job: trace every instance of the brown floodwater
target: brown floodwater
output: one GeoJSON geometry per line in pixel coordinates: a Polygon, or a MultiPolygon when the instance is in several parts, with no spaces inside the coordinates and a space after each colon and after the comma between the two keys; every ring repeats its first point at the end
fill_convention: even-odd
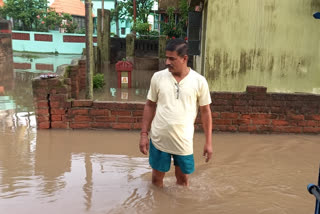
{"type": "Polygon", "coordinates": [[[7,213],[78,213],[192,213],[245,214],[249,213],[276,214],[288,213],[292,214],[313,213],[314,207],[314,197],[307,192],[306,187],[308,183],[316,183],[317,179],[320,145],[319,136],[299,135],[264,135],[215,133],[213,139],[214,151],[213,160],[206,164],[201,154],[204,140],[204,133],[196,133],[194,146],[195,154],[196,171],[190,176],[190,187],[186,188],[175,185],[175,178],[172,169],[165,177],[163,189],[155,188],[151,183],[151,171],[147,157],[139,153],[138,145],[139,133],[134,131],[94,130],[69,131],[63,130],[35,130],[34,117],[27,114],[14,115],[11,128],[2,129],[0,137],[0,213],[7,213]]]}
{"type": "MultiPolygon", "coordinates": [[[[213,138],[214,155],[211,162],[205,163],[202,153],[204,133],[195,133],[194,145],[196,170],[190,177],[190,187],[184,188],[176,185],[173,170],[166,174],[163,189],[155,188],[151,183],[151,169],[148,163],[148,158],[140,153],[138,147],[139,133],[135,131],[95,130],[37,130],[32,102],[31,80],[35,75],[25,72],[16,72],[13,80],[0,82],[4,86],[0,96],[0,213],[9,214],[21,213],[25,214],[56,213],[80,214],[127,213],[145,213],[149,214],[168,213],[181,214],[185,213],[250,214],[302,214],[314,212],[315,198],[306,191],[307,183],[316,183],[318,174],[320,143],[319,136],[305,135],[263,135],[214,133],[213,138]]],[[[121,90],[114,85],[108,85],[116,90],[107,90],[95,95],[98,100],[118,100],[145,99],[146,89],[151,73],[146,73],[140,77],[134,76],[133,80],[145,77],[143,82],[136,82],[141,89],[121,90]],[[122,92],[128,92],[128,96],[122,96],[122,92]]]]}

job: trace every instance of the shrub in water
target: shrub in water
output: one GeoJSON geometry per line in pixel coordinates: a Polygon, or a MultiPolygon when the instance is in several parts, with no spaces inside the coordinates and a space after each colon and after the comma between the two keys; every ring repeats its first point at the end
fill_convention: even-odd
{"type": "Polygon", "coordinates": [[[93,76],[93,88],[95,89],[99,89],[103,88],[105,84],[104,79],[104,74],[98,74],[100,73],[96,74],[93,76]]]}

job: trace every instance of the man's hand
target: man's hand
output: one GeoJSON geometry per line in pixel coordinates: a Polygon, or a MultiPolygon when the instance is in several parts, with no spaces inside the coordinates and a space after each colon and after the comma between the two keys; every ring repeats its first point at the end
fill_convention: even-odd
{"type": "Polygon", "coordinates": [[[204,161],[208,162],[212,157],[212,153],[213,153],[212,149],[212,145],[210,144],[205,144],[204,149],[203,156],[206,157],[206,160],[204,161]]]}
{"type": "Polygon", "coordinates": [[[149,142],[148,135],[142,135],[140,136],[140,140],[139,147],[141,152],[146,155],[148,154],[149,146],[149,142]]]}

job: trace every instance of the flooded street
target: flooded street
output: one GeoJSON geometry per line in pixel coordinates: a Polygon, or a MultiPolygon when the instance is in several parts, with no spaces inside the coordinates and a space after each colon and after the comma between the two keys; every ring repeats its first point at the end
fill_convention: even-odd
{"type": "Polygon", "coordinates": [[[306,185],[311,182],[316,183],[318,170],[320,144],[317,136],[227,134],[214,134],[214,157],[212,163],[206,164],[201,154],[204,138],[203,133],[196,133],[195,138],[195,154],[196,170],[190,179],[191,183],[189,188],[183,188],[175,185],[174,171],[170,171],[165,178],[165,189],[154,188],[151,184],[151,171],[146,157],[139,153],[138,148],[139,133],[134,132],[106,130],[88,131],[61,131],[53,130],[36,132],[34,128],[21,126],[13,132],[1,132],[0,155],[0,207],[1,213],[42,213],[44,209],[49,213],[217,213],[221,214],[238,213],[261,213],[265,214],[286,213],[291,214],[312,213],[314,208],[314,197],[307,192],[306,185]]]}
{"type": "MultiPolygon", "coordinates": [[[[307,135],[264,135],[215,133],[213,137],[214,153],[212,162],[206,164],[202,155],[204,133],[196,133],[194,146],[195,154],[196,170],[190,177],[190,187],[184,188],[175,185],[174,171],[170,171],[165,177],[163,190],[151,186],[151,169],[148,163],[148,158],[140,153],[138,148],[139,132],[133,131],[97,130],[37,130],[32,99],[31,80],[36,73],[15,71],[14,77],[0,96],[0,213],[11,214],[21,213],[25,214],[56,213],[81,214],[93,214],[110,213],[114,214],[139,213],[157,214],[162,213],[173,213],[177,214],[188,213],[246,214],[250,213],[269,214],[297,214],[314,212],[315,198],[307,192],[307,184],[317,182],[320,145],[319,136],[307,135]]],[[[112,77],[105,76],[109,81],[105,90],[95,94],[95,100],[145,100],[146,90],[151,73],[140,73],[141,76],[133,76],[133,81],[143,78],[143,82],[134,82],[136,89],[126,90],[117,89],[112,77]],[[122,92],[128,93],[126,97],[122,92]]]]}

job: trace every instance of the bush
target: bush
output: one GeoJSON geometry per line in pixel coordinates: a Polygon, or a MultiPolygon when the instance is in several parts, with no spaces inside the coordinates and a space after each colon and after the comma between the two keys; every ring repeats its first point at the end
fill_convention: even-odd
{"type": "Polygon", "coordinates": [[[100,73],[96,74],[93,76],[93,88],[95,89],[99,89],[103,88],[105,84],[104,79],[104,74],[98,74],[100,73]]]}

